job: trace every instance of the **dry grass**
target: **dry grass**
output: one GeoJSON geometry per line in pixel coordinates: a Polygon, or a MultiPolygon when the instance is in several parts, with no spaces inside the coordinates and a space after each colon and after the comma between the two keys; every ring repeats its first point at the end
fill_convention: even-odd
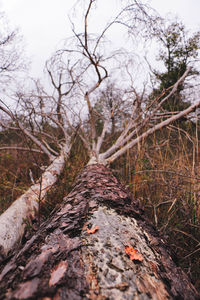
{"type": "Polygon", "coordinates": [[[43,163],[44,163],[42,156],[37,154],[37,157],[34,157],[32,153],[25,152],[21,152],[16,150],[7,150],[5,151],[1,151],[0,158],[0,175],[1,173],[0,180],[0,213],[7,209],[14,200],[26,191],[28,187],[32,184],[30,176],[30,170],[35,181],[41,175],[41,170],[37,167],[43,163]]]}
{"type": "Polygon", "coordinates": [[[134,197],[138,199],[141,205],[158,230],[165,236],[172,249],[175,253],[179,262],[182,267],[191,277],[196,287],[200,290],[200,191],[200,178],[199,161],[198,157],[199,153],[199,145],[198,132],[193,129],[193,133],[189,134],[183,129],[172,126],[163,130],[144,142],[137,146],[137,148],[129,152],[115,163],[115,167],[118,172],[118,176],[129,188],[134,197]]]}

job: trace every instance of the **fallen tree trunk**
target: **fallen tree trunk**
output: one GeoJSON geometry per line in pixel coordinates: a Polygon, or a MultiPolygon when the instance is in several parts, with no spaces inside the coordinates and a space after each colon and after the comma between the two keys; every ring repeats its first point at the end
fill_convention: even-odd
{"type": "Polygon", "coordinates": [[[49,218],[23,247],[20,251],[2,263],[0,278],[0,299],[115,299],[152,299],[156,300],[173,299],[185,299],[189,300],[198,299],[198,294],[186,275],[172,260],[168,247],[145,218],[142,212],[108,169],[101,165],[92,165],[85,168],[77,179],[73,190],[65,199],[58,211],[52,213],[49,218]]]}
{"type": "Polygon", "coordinates": [[[23,235],[26,225],[30,224],[31,222],[38,214],[39,205],[44,201],[47,192],[56,182],[58,177],[61,173],[64,167],[65,161],[65,157],[62,152],[50,165],[42,175],[38,182],[30,187],[25,193],[12,203],[12,204],[4,213],[0,215],[0,259],[5,257],[15,246],[19,242],[23,235]]]}

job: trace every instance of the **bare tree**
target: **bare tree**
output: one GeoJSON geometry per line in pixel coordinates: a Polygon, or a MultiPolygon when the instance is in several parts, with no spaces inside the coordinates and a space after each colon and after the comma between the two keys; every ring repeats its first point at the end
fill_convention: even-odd
{"type": "Polygon", "coordinates": [[[8,22],[4,13],[0,12],[0,24],[1,28],[0,33],[0,81],[3,89],[7,83],[11,84],[11,79],[13,83],[16,75],[17,73],[19,77],[20,72],[24,71],[26,69],[27,63],[24,55],[22,39],[17,29],[13,30],[12,31],[9,27],[8,22]]]}
{"type": "MultiPolygon", "coordinates": [[[[38,215],[39,206],[45,199],[45,195],[55,182],[62,171],[65,163],[65,159],[68,158],[72,144],[71,143],[71,135],[68,134],[67,130],[64,130],[58,120],[54,120],[54,112],[46,114],[41,111],[39,115],[38,110],[34,108],[33,101],[34,103],[32,96],[29,103],[25,101],[26,112],[23,117],[26,119],[26,113],[28,116],[28,124],[26,124],[24,120],[20,120],[20,116],[15,112],[14,115],[4,103],[1,103],[0,108],[2,113],[7,116],[6,121],[10,117],[10,122],[5,123],[5,118],[2,119],[1,126],[4,128],[16,131],[21,131],[23,135],[31,141],[31,143],[28,147],[23,149],[15,147],[15,149],[26,151],[40,152],[46,155],[50,164],[45,170],[41,177],[34,185],[29,188],[27,192],[17,199],[0,217],[1,228],[0,233],[1,247],[3,248],[2,253],[7,254],[9,250],[13,248],[14,244],[22,237],[27,221],[29,222],[38,215]],[[64,133],[61,139],[54,137],[53,133],[45,132],[45,122],[48,118],[51,122],[51,124],[56,124],[64,133]],[[57,149],[52,148],[51,144],[56,145],[57,149]],[[8,124],[12,122],[12,127],[8,124]],[[35,148],[31,147],[35,145],[35,148]]],[[[57,131],[55,128],[54,135],[57,131]]]]}
{"type": "MultiPolygon", "coordinates": [[[[27,217],[27,209],[29,205],[28,215],[32,214],[35,207],[37,211],[39,194],[46,191],[55,181],[64,166],[64,160],[69,154],[71,146],[71,136],[74,134],[79,136],[88,152],[89,159],[87,171],[93,173],[99,168],[98,164],[109,165],[129,149],[150,135],[196,109],[200,104],[200,100],[181,112],[177,112],[171,116],[162,117],[156,125],[152,122],[164,103],[175,93],[178,87],[184,80],[190,70],[189,67],[180,79],[170,88],[168,94],[164,96],[155,98],[150,107],[142,103],[143,98],[139,95],[131,82],[128,95],[132,95],[132,104],[130,108],[130,116],[114,144],[102,152],[101,150],[106,136],[110,131],[113,120],[113,109],[107,109],[100,112],[95,108],[97,92],[111,74],[109,72],[109,60],[116,58],[118,53],[103,56],[101,44],[104,40],[106,32],[110,29],[111,25],[118,24],[124,25],[125,21],[121,19],[123,14],[132,10],[135,14],[134,19],[136,23],[141,21],[145,24],[145,17],[150,20],[149,16],[146,11],[146,7],[136,1],[131,5],[123,9],[119,15],[105,27],[103,31],[96,37],[89,34],[89,20],[95,1],[89,0],[84,15],[84,33],[77,33],[73,22],[72,27],[74,35],[73,39],[68,40],[68,44],[56,53],[52,59],[46,65],[49,76],[54,89],[52,96],[48,96],[44,91],[38,88],[40,95],[32,93],[27,101],[21,96],[20,100],[26,111],[25,116],[29,121],[29,128],[25,127],[17,114],[12,112],[2,103],[0,110],[15,122],[16,130],[20,130],[37,146],[36,150],[42,151],[49,159],[51,163],[42,177],[41,183],[31,187],[29,191],[16,201],[5,213],[0,216],[0,238],[1,252],[4,257],[10,251],[23,235],[24,229],[23,219],[27,217]],[[61,139],[55,141],[55,137],[44,131],[43,125],[46,119],[60,129],[61,139]],[[101,132],[97,132],[96,121],[101,119],[103,125],[101,132]],[[57,147],[53,149],[49,142],[53,138],[57,147]],[[88,113],[88,126],[85,126],[85,120],[88,113]]],[[[31,276],[20,275],[26,280],[24,284],[22,279],[17,291],[10,295],[15,298],[19,297],[23,298],[23,290],[25,286],[29,292],[30,285],[34,287],[33,293],[27,297],[34,297],[38,287],[38,280],[37,276],[41,272],[36,270],[34,281],[27,281],[31,276]]],[[[162,279],[158,286],[162,288],[161,296],[157,295],[154,299],[171,298],[182,293],[180,288],[175,292],[164,287],[162,279]]],[[[89,177],[83,178],[75,185],[75,190],[83,184],[82,179],[89,186],[89,177]]],[[[57,269],[66,271],[68,262],[64,261],[57,269]]],[[[54,278],[49,280],[48,288],[57,283],[62,276],[58,280],[54,278]]],[[[191,299],[195,299],[195,290],[189,285],[188,290],[193,294],[191,299]]],[[[0,278],[3,278],[11,269],[5,268],[0,278]]],[[[140,286],[144,293],[148,294],[148,287],[140,286]]],[[[99,176],[99,181],[100,186],[104,181],[104,177],[99,176]]],[[[70,208],[78,202],[72,197],[75,202],[70,204],[70,208]]],[[[49,289],[43,294],[48,297],[49,289]]],[[[173,269],[174,265],[169,267],[168,272],[173,269]]],[[[71,242],[67,240],[67,248],[71,242]]],[[[119,286],[120,290],[127,287],[119,286]]],[[[77,221],[82,225],[82,219],[77,221]]],[[[1,126],[8,126],[2,122],[1,126]]],[[[124,202],[127,197],[122,197],[124,202]]],[[[155,293],[150,293],[153,298],[155,293]]],[[[88,209],[84,205],[84,211],[88,209]]],[[[68,208],[64,211],[68,214],[68,208]]],[[[127,28],[133,27],[134,23],[127,28]]],[[[61,227],[66,225],[62,222],[61,227]]],[[[38,262],[43,259],[39,257],[38,262]]],[[[123,194],[121,190],[117,191],[123,194]]],[[[69,230],[70,234],[74,234],[69,230]]]]}
{"type": "MultiPolygon", "coordinates": [[[[23,200],[17,200],[0,218],[1,230],[0,232],[1,244],[6,254],[11,249],[18,239],[19,240],[24,231],[24,219],[29,218],[29,214],[32,215],[38,198],[42,190],[42,198],[44,198],[45,191],[49,189],[56,180],[64,166],[64,160],[69,154],[71,147],[71,134],[78,134],[88,151],[89,159],[88,165],[98,163],[108,165],[129,149],[151,134],[192,111],[199,106],[200,101],[192,105],[187,109],[172,116],[152,126],[151,121],[155,116],[164,102],[172,96],[188,74],[189,68],[171,89],[167,96],[160,101],[159,98],[155,99],[153,111],[148,107],[142,107],[141,100],[133,86],[130,88],[129,95],[132,90],[133,103],[129,119],[114,144],[105,151],[100,152],[106,135],[109,131],[110,125],[113,121],[113,110],[111,109],[106,112],[100,113],[95,109],[95,102],[96,92],[98,89],[108,77],[107,65],[111,59],[116,59],[116,53],[107,55],[107,58],[102,55],[101,44],[104,40],[106,33],[112,25],[122,23],[121,19],[124,13],[134,8],[134,13],[136,13],[135,22],[140,22],[140,11],[144,19],[144,7],[135,2],[134,4],[127,7],[112,21],[108,24],[102,32],[96,37],[90,36],[88,29],[89,18],[95,1],[89,1],[84,17],[84,34],[78,34],[73,23],[72,28],[75,37],[68,42],[68,47],[58,51],[47,63],[46,67],[53,89],[53,93],[50,97],[41,87],[37,81],[36,86],[36,93],[32,92],[24,97],[23,94],[18,93],[18,103],[23,110],[22,114],[12,113],[2,100],[0,108],[3,114],[10,118],[15,124],[15,129],[20,130],[37,146],[36,151],[40,151],[46,154],[52,164],[49,168],[57,175],[50,180],[49,169],[40,182],[35,187],[31,187],[28,193],[30,201],[30,210],[23,200]],[[52,123],[60,130],[61,134],[60,139],[46,132],[43,125],[46,121],[52,123]],[[11,238],[10,229],[15,221],[14,217],[19,202],[19,210],[22,206],[21,201],[25,204],[20,216],[18,224],[11,238]],[[86,104],[89,117],[89,128],[84,126],[85,113],[77,113],[80,107],[80,106],[86,104]],[[102,122],[102,130],[98,136],[95,123],[99,118],[102,122]],[[92,76],[92,86],[87,78],[92,76]],[[23,121],[28,120],[28,124],[19,120],[21,117],[23,121]],[[77,102],[73,102],[75,98],[78,98],[78,109],[77,102]],[[55,149],[50,145],[54,141],[55,149]],[[76,110],[72,109],[76,106],[76,110]]],[[[0,125],[6,128],[10,128],[2,120],[0,125]]]]}
{"type": "MultiPolygon", "coordinates": [[[[91,60],[90,56],[87,57],[92,66],[94,65],[98,80],[94,84],[91,89],[85,91],[84,96],[85,102],[87,103],[90,123],[90,131],[88,136],[88,130],[86,131],[80,125],[79,135],[88,151],[90,158],[89,164],[100,163],[106,165],[111,163],[121,155],[125,153],[129,149],[151,134],[158,130],[159,130],[180,118],[190,113],[200,105],[200,101],[197,101],[186,109],[180,112],[176,112],[170,116],[166,115],[163,121],[163,116],[160,116],[161,121],[156,124],[157,125],[152,126],[152,121],[157,116],[163,104],[176,93],[179,86],[184,80],[190,71],[190,66],[185,72],[179,80],[172,86],[168,89],[168,93],[164,98],[163,94],[159,96],[148,106],[142,104],[142,99],[135,90],[134,86],[130,87],[130,91],[132,91],[132,111],[130,110],[130,117],[127,122],[126,127],[122,130],[120,135],[112,147],[111,147],[102,153],[101,149],[105,136],[109,131],[110,125],[113,121],[113,113],[112,109],[105,114],[105,109],[102,114],[96,110],[94,105],[95,101],[92,103],[90,96],[108,76],[108,71],[104,66],[100,65],[100,61],[91,60]],[[98,137],[96,131],[95,120],[97,120],[97,115],[101,120],[103,124],[103,128],[100,135],[98,137]],[[100,72],[103,68],[104,75],[102,76],[100,72]]],[[[80,46],[85,47],[83,43],[80,46]]]]}
{"type": "MultiPolygon", "coordinates": [[[[47,157],[49,166],[44,168],[44,172],[37,182],[29,188],[27,192],[17,199],[0,217],[1,228],[0,231],[0,242],[2,249],[2,255],[7,254],[22,237],[27,223],[38,216],[40,206],[45,200],[45,196],[47,192],[57,180],[58,176],[61,174],[65,164],[65,160],[68,159],[72,145],[74,133],[67,125],[63,117],[63,111],[61,111],[61,105],[63,108],[64,98],[71,94],[75,84],[72,78],[72,69],[68,69],[63,76],[60,72],[58,78],[56,71],[50,70],[50,60],[47,64],[47,69],[53,89],[52,96],[48,94],[41,85],[39,81],[34,81],[34,88],[28,93],[18,91],[16,95],[16,105],[13,111],[6,105],[5,101],[0,100],[1,119],[0,123],[3,130],[10,130],[20,132],[25,138],[27,147],[14,147],[15,150],[24,151],[31,151],[35,153],[42,153],[47,157]]],[[[12,149],[12,147],[3,147],[0,149],[12,149]]]]}

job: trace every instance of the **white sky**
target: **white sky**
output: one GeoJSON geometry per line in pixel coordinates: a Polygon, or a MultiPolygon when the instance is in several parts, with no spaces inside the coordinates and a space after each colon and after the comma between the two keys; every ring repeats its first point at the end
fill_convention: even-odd
{"type": "MultiPolygon", "coordinates": [[[[0,11],[5,11],[6,14],[11,24],[18,27],[25,39],[26,49],[27,55],[31,58],[32,64],[32,75],[41,77],[45,61],[47,60],[57,47],[60,41],[67,37],[71,34],[70,27],[68,20],[68,12],[69,10],[77,0],[0,0],[0,11]]],[[[150,4],[163,16],[170,12],[177,15],[185,23],[187,27],[196,30],[200,29],[200,20],[199,16],[200,8],[200,0],[149,0],[150,4]]],[[[99,12],[100,17],[106,13],[113,11],[111,0],[101,0],[101,6],[99,12]]]]}

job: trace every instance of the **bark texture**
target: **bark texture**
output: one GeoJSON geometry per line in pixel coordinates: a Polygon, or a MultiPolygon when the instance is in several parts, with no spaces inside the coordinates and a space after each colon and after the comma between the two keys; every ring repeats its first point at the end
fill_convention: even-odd
{"type": "Polygon", "coordinates": [[[65,198],[61,207],[55,212],[49,218],[23,247],[20,251],[2,263],[0,275],[0,299],[71,299],[129,299],[141,300],[152,299],[156,300],[173,299],[183,299],[188,300],[199,299],[197,292],[186,275],[172,260],[169,249],[154,229],[145,218],[142,212],[112,174],[110,170],[106,169],[103,165],[92,165],[86,167],[77,179],[73,191],[65,198]],[[141,259],[130,260],[130,256],[126,254],[125,247],[132,247],[138,251],[141,259]]]}

